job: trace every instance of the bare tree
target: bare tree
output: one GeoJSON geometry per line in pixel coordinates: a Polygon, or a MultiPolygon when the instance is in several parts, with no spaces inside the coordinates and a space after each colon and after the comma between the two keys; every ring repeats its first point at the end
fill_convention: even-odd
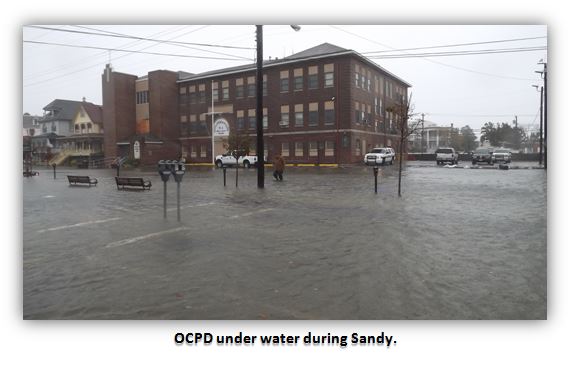
{"type": "Polygon", "coordinates": [[[250,151],[251,140],[249,134],[246,132],[231,131],[228,138],[227,144],[224,145],[228,153],[233,156],[236,160],[236,171],[235,175],[236,179],[235,186],[238,187],[238,174],[239,158],[243,156],[248,155],[250,151]]]}
{"type": "Polygon", "coordinates": [[[402,163],[405,145],[407,143],[409,136],[416,133],[419,129],[421,125],[421,121],[419,118],[413,122],[409,123],[409,119],[412,119],[416,114],[413,113],[413,106],[411,102],[412,93],[404,104],[403,98],[401,102],[402,103],[391,106],[386,110],[395,114],[397,119],[396,123],[399,139],[399,162],[398,185],[398,196],[401,197],[402,167],[402,163]]]}

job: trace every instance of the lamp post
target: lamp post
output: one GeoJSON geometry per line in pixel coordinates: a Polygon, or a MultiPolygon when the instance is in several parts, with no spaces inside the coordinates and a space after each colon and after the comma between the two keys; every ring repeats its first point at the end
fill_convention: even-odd
{"type": "MultiPolygon", "coordinates": [[[[544,87],[540,86],[540,116],[539,137],[539,165],[542,165],[543,159],[543,147],[544,149],[543,142],[543,109],[543,99],[544,87]]],[[[531,85],[537,89],[538,92],[539,85],[531,85]]]]}
{"type": "MultiPolygon", "coordinates": [[[[263,111],[262,107],[263,87],[262,61],[263,51],[263,32],[262,25],[256,25],[257,58],[256,63],[256,107],[257,151],[257,182],[258,188],[264,188],[264,151],[263,128],[263,111]]],[[[295,31],[299,31],[301,28],[297,25],[290,25],[295,31]]]]}

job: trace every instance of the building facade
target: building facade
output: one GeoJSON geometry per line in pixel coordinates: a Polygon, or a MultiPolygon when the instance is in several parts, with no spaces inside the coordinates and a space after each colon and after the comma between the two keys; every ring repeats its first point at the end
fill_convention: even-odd
{"type": "Polygon", "coordinates": [[[106,160],[112,160],[116,158],[127,158],[138,164],[148,165],[155,164],[161,159],[174,159],[179,158],[181,149],[179,139],[177,81],[179,73],[162,70],[150,72],[147,76],[141,77],[113,71],[112,67],[108,64],[105,69],[102,78],[103,116],[104,131],[103,147],[106,160]]]}
{"type": "Polygon", "coordinates": [[[73,119],[79,107],[82,102],[68,100],[56,99],[43,108],[44,114],[38,121],[40,128],[40,133],[33,136],[31,142],[32,154],[34,162],[43,162],[47,163],[61,151],[61,139],[74,133],[73,119]]]}
{"type": "MultiPolygon", "coordinates": [[[[289,163],[326,163],[349,164],[363,161],[363,155],[375,146],[398,146],[397,126],[398,118],[391,108],[404,102],[407,98],[407,90],[410,85],[358,53],[325,43],[285,58],[265,61],[263,71],[263,120],[265,155],[269,159],[280,153],[289,163]]],[[[192,75],[182,76],[178,81],[178,118],[181,153],[189,162],[213,162],[213,156],[225,152],[228,132],[218,132],[216,124],[228,124],[229,131],[248,135],[252,140],[253,152],[256,144],[256,105],[255,64],[192,75]]]]}
{"type": "Polygon", "coordinates": [[[61,164],[67,162],[74,164],[93,165],[93,163],[103,159],[103,143],[104,133],[102,113],[102,107],[86,101],[84,99],[73,119],[73,133],[60,139],[60,153],[50,163],[61,164]]]}

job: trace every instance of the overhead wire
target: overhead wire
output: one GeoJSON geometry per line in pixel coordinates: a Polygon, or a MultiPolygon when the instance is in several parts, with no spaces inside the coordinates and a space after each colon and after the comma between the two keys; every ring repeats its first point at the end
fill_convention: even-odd
{"type": "MultiPolygon", "coordinates": [[[[40,26],[29,25],[25,27],[65,32],[85,34],[111,37],[122,38],[135,39],[144,41],[159,42],[163,43],[172,42],[172,41],[159,40],[157,39],[140,37],[116,33],[111,34],[107,33],[85,32],[87,31],[70,30],[46,27],[40,26]]],[[[219,48],[235,49],[250,50],[254,50],[254,47],[245,47],[225,45],[209,44],[204,43],[182,42],[176,42],[183,45],[191,45],[208,47],[219,48]]]]}
{"type": "MultiPolygon", "coordinates": [[[[50,73],[55,72],[66,69],[70,67],[77,67],[78,64],[85,63],[86,60],[92,61],[93,59],[97,59],[104,56],[108,56],[106,52],[97,52],[92,55],[85,57],[79,59],[68,64],[38,72],[24,76],[24,80],[28,80],[36,76],[40,75],[42,76],[50,73]]],[[[151,36],[156,36],[163,35],[176,32],[182,30],[186,28],[186,27],[178,27],[167,30],[162,30],[162,31],[151,34],[151,36]]],[[[131,41],[118,46],[121,48],[133,46],[143,42],[139,41],[131,41]]],[[[128,53],[123,56],[129,55],[128,53]]],[[[54,31],[48,31],[49,33],[54,31]]],[[[57,49],[57,46],[53,47],[57,49]]]]}
{"type": "MultiPolygon", "coordinates": [[[[216,51],[212,51],[200,48],[194,47],[189,46],[187,42],[182,42],[169,40],[165,41],[166,40],[154,40],[161,44],[165,44],[183,47],[203,52],[224,56],[237,58],[241,59],[245,59],[245,57],[237,55],[229,54],[216,51]]],[[[108,36],[122,36],[128,38],[132,38],[142,40],[138,37],[132,36],[127,34],[113,33],[108,36]]],[[[144,38],[143,41],[152,41],[153,39],[148,38],[144,38]]],[[[195,30],[197,31],[203,28],[208,27],[207,25],[195,30]]],[[[91,28],[87,28],[92,30],[102,31],[102,30],[91,28]]],[[[82,26],[73,26],[76,27],[86,28],[82,26]]]]}
{"type": "Polygon", "coordinates": [[[431,46],[395,49],[376,51],[362,52],[363,55],[378,53],[395,52],[407,51],[428,49],[445,48],[454,47],[474,45],[503,43],[509,42],[529,40],[544,39],[548,38],[545,36],[541,36],[539,37],[533,37],[521,38],[498,40],[489,41],[475,42],[466,43],[443,45],[431,46]]]}
{"type": "MultiPolygon", "coordinates": [[[[538,79],[534,79],[515,77],[499,75],[491,73],[483,72],[457,66],[440,62],[430,59],[426,57],[422,57],[422,59],[432,63],[448,67],[454,69],[463,71],[497,78],[528,81],[538,81],[538,79]]],[[[355,33],[348,31],[336,26],[330,25],[330,27],[348,34],[352,35],[356,37],[384,47],[392,50],[396,49],[392,47],[379,42],[365,37],[355,33]]]]}
{"type": "Polygon", "coordinates": [[[143,52],[143,51],[119,49],[106,47],[102,47],[82,45],[73,45],[61,43],[46,42],[27,40],[23,40],[24,43],[28,43],[59,46],[79,48],[94,49],[99,50],[119,52],[139,53],[144,54],[175,57],[188,58],[206,59],[215,60],[224,60],[241,61],[246,60],[250,61],[250,58],[232,58],[214,57],[191,55],[186,55],[166,53],[152,52],[143,52]]]}

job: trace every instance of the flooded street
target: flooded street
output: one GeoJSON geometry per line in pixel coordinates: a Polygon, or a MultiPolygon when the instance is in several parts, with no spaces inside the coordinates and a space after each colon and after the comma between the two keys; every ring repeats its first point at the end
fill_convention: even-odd
{"type": "Polygon", "coordinates": [[[256,189],[256,170],[239,169],[239,188],[234,187],[234,169],[227,172],[227,187],[223,186],[222,170],[190,168],[181,185],[181,222],[177,222],[175,182],[168,181],[168,219],[163,219],[163,184],[156,172],[121,171],[124,176],[143,176],[154,183],[150,191],[117,191],[114,170],[60,170],[55,181],[50,170],[42,170],[39,176],[23,180],[23,307],[25,319],[479,319],[546,319],[546,171],[539,169],[480,169],[439,167],[420,162],[410,164],[403,177],[403,198],[397,196],[397,166],[383,166],[378,195],[374,194],[372,170],[365,167],[338,168],[287,168],[283,182],[272,181],[272,170],[266,169],[266,189],[256,189]],[[65,174],[87,174],[100,180],[96,188],[69,187],[65,174]]]}

